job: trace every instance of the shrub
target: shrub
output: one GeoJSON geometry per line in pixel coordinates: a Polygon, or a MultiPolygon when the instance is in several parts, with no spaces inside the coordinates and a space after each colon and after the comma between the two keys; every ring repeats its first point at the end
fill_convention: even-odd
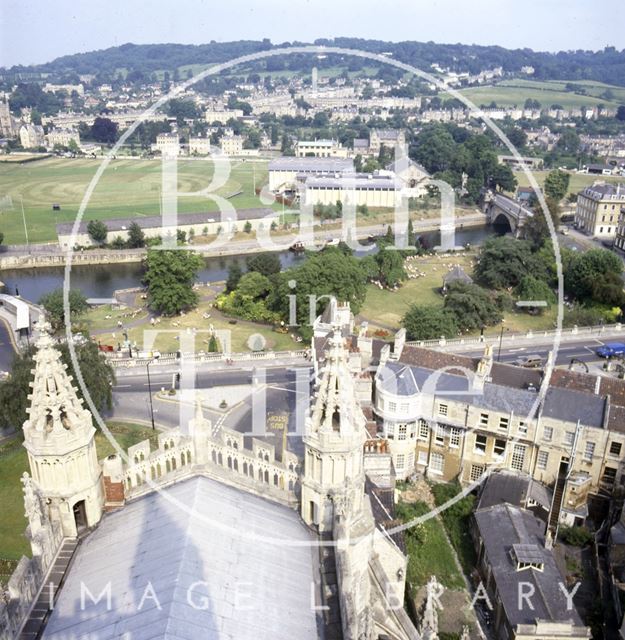
{"type": "Polygon", "coordinates": [[[581,547],[585,546],[591,542],[593,538],[592,534],[586,527],[580,526],[572,526],[570,527],[561,527],[559,531],[559,538],[567,544],[574,546],[581,547]]]}

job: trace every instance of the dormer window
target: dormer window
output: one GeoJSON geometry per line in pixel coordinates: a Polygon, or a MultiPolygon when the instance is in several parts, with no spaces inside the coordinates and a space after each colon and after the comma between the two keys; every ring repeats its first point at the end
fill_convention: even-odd
{"type": "Polygon", "coordinates": [[[510,552],[511,559],[516,566],[516,571],[521,571],[529,569],[535,569],[542,572],[544,568],[544,559],[542,550],[537,544],[514,544],[510,552]]]}

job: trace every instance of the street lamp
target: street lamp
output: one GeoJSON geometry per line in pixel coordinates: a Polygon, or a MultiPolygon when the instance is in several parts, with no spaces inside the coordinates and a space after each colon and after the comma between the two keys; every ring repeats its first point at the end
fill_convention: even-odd
{"type": "Polygon", "coordinates": [[[149,370],[149,365],[153,363],[153,360],[149,360],[146,364],[147,378],[148,384],[148,388],[150,407],[151,419],[152,429],[155,430],[154,415],[152,396],[151,388],[151,384],[149,370]]]}
{"type": "Polygon", "coordinates": [[[502,323],[499,340],[498,354],[497,357],[497,362],[500,362],[500,359],[502,347],[502,343],[504,330],[507,330],[502,323]]]}

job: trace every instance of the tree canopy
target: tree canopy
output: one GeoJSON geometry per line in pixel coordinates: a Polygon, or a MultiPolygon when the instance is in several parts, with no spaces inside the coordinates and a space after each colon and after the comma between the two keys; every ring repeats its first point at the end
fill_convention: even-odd
{"type": "Polygon", "coordinates": [[[406,335],[409,340],[429,340],[438,339],[443,336],[447,338],[451,338],[456,336],[458,332],[458,327],[454,315],[447,310],[431,306],[417,305],[413,305],[404,316],[402,320],[402,325],[406,330],[406,335]]]}
{"type": "MultiPolygon", "coordinates": [[[[64,315],[63,292],[63,288],[58,288],[40,297],[39,304],[46,310],[46,318],[50,323],[54,331],[58,331],[64,324],[65,319],[64,315]]],[[[76,289],[71,289],[68,294],[68,298],[70,313],[70,319],[73,321],[80,317],[88,308],[87,302],[85,297],[81,291],[76,289]]]]}
{"type": "Polygon", "coordinates": [[[99,244],[103,244],[107,241],[108,229],[105,223],[99,220],[93,220],[88,222],[87,229],[88,234],[95,243],[99,244]]]}
{"type": "Polygon", "coordinates": [[[154,310],[164,315],[174,315],[196,306],[198,301],[197,293],[193,289],[198,271],[204,266],[204,262],[200,256],[194,252],[183,250],[170,250],[150,249],[145,260],[145,270],[144,281],[148,288],[148,305],[154,310]]]}
{"type": "MultiPolygon", "coordinates": [[[[32,347],[15,356],[9,378],[0,383],[0,406],[4,407],[0,415],[0,427],[7,428],[19,428],[27,418],[28,396],[31,392],[29,384],[32,380],[32,370],[36,367],[33,358],[36,348],[32,347]]],[[[114,369],[99,350],[97,344],[91,340],[83,344],[75,346],[76,357],[87,389],[98,411],[112,408],[112,387],[115,382],[114,369]]],[[[58,347],[61,353],[62,362],[67,365],[69,374],[77,379],[75,370],[69,354],[69,348],[65,343],[58,347]]],[[[83,397],[81,386],[76,385],[79,397],[83,397]]]]}

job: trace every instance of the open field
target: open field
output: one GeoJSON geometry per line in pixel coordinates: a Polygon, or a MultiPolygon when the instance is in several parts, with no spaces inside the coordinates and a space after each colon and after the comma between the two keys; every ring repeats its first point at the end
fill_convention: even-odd
{"type": "MultiPolygon", "coordinates": [[[[0,203],[5,196],[11,196],[12,206],[3,205],[0,209],[0,230],[5,234],[5,244],[25,244],[25,236],[21,205],[22,198],[29,242],[47,242],[56,240],[55,224],[74,221],[86,189],[101,163],[100,159],[82,159],[51,158],[42,161],[20,165],[15,163],[0,164],[0,203]],[[52,211],[52,204],[60,204],[61,211],[52,211]]],[[[139,220],[143,216],[158,215],[161,184],[161,161],[142,159],[113,159],[95,188],[84,215],[83,220],[135,217],[139,220]]],[[[254,175],[258,186],[262,185],[267,175],[267,163],[232,160],[230,176],[223,186],[215,190],[215,194],[225,198],[237,209],[265,207],[254,193],[254,175]]],[[[213,175],[213,161],[187,158],[178,161],[178,188],[180,192],[192,192],[207,188],[213,175]]],[[[177,200],[179,212],[219,211],[218,203],[204,197],[182,197],[177,200]]]]}
{"type": "MultiPolygon", "coordinates": [[[[392,332],[400,328],[401,320],[412,304],[442,307],[444,300],[440,292],[443,277],[453,265],[460,265],[470,276],[474,262],[474,254],[467,252],[453,256],[447,255],[423,256],[412,262],[424,276],[405,281],[397,291],[383,290],[372,284],[368,285],[365,303],[357,317],[361,320],[367,320],[372,329],[379,328],[392,332]]],[[[554,328],[556,309],[551,309],[538,316],[532,316],[526,313],[512,311],[504,314],[504,322],[505,330],[516,332],[525,332],[529,330],[545,330],[554,328]]],[[[500,326],[486,328],[485,335],[497,334],[502,330],[500,326]]]]}
{"type": "MultiPolygon", "coordinates": [[[[0,518],[0,560],[17,561],[23,555],[30,555],[30,546],[23,534],[27,524],[24,514],[22,487],[19,479],[25,471],[29,471],[27,454],[19,438],[15,437],[0,447],[0,504],[2,504],[2,518],[0,518]]],[[[132,445],[149,438],[153,441],[151,446],[156,447],[156,433],[142,426],[110,421],[107,425],[121,448],[125,450],[132,445]]],[[[99,460],[116,451],[108,440],[99,430],[96,434],[96,447],[99,460]]]]}
{"type": "Polygon", "coordinates": [[[515,106],[522,107],[528,98],[538,100],[543,108],[547,108],[554,104],[558,104],[566,108],[578,108],[582,106],[592,106],[603,104],[608,107],[615,107],[625,102],[625,89],[592,81],[571,81],[571,83],[581,86],[587,91],[587,95],[581,95],[565,90],[566,81],[547,81],[543,82],[517,79],[509,79],[496,84],[480,87],[473,87],[461,90],[462,94],[474,102],[477,106],[489,104],[494,101],[498,106],[515,106]],[[609,100],[599,96],[608,89],[613,93],[613,99],[609,100]]]}
{"type": "MultiPolygon", "coordinates": [[[[625,179],[621,178],[608,176],[592,175],[581,173],[570,173],[570,181],[568,191],[570,193],[577,193],[597,181],[614,182],[621,182],[625,183],[625,179]]],[[[519,186],[530,186],[527,176],[524,171],[515,171],[514,174],[518,182],[519,186]]],[[[533,170],[532,174],[542,188],[549,171],[537,171],[533,170]]]]}

